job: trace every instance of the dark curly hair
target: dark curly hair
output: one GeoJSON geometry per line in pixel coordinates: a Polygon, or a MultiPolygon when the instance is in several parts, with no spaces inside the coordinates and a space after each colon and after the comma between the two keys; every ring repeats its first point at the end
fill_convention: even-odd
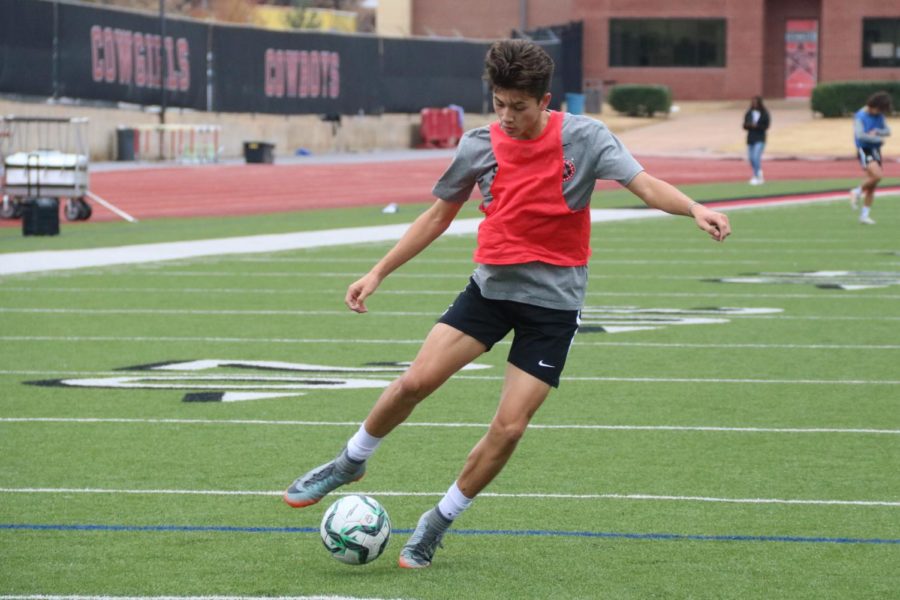
{"type": "Polygon", "coordinates": [[[523,91],[540,101],[549,90],[555,65],[547,52],[536,43],[522,39],[507,39],[495,42],[488,51],[485,60],[484,79],[494,88],[523,91]]]}
{"type": "Polygon", "coordinates": [[[881,113],[889,115],[892,111],[892,97],[887,91],[880,91],[871,95],[865,104],[869,107],[878,109],[881,113]]]}

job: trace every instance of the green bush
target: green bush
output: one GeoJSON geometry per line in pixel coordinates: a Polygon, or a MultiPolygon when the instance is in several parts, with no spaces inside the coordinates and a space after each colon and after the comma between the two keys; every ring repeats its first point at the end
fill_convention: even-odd
{"type": "Polygon", "coordinates": [[[818,84],[813,91],[811,99],[811,107],[813,111],[820,113],[825,117],[837,117],[851,115],[864,106],[869,96],[878,91],[886,91],[891,94],[895,111],[900,108],[900,81],[849,81],[847,82],[831,82],[818,84]]]}
{"type": "Polygon", "coordinates": [[[632,116],[652,116],[657,112],[668,113],[671,107],[671,90],[666,86],[654,85],[622,84],[613,86],[608,95],[608,101],[611,107],[618,112],[632,116]]]}

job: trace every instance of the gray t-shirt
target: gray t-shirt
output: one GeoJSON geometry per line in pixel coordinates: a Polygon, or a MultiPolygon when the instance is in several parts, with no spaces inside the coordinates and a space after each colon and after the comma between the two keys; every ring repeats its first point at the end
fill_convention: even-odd
{"type": "MultiPolygon", "coordinates": [[[[588,207],[597,179],[614,180],[625,186],[644,169],[603,123],[592,118],[565,113],[562,128],[562,140],[564,160],[562,191],[568,205],[573,211],[588,207]]],[[[538,262],[509,265],[477,265],[472,277],[486,298],[521,302],[558,310],[580,310],[584,303],[587,283],[587,266],[564,267],[538,262]]],[[[477,183],[486,206],[492,201],[491,186],[497,171],[497,162],[491,145],[489,125],[464,133],[452,163],[433,188],[433,196],[449,202],[463,202],[468,200],[477,183]]]]}

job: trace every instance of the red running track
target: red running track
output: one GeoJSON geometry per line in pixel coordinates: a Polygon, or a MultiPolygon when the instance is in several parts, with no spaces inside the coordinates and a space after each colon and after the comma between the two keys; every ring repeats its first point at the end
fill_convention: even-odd
{"type": "MultiPolygon", "coordinates": [[[[433,184],[450,162],[450,158],[430,159],[332,164],[302,164],[280,165],[249,164],[154,168],[92,172],[90,182],[91,191],[138,219],[244,215],[379,204],[429,202],[433,184]]],[[[749,166],[743,160],[689,159],[653,157],[638,157],[649,173],[677,185],[681,184],[744,181],[749,177],[749,166]]],[[[861,170],[856,160],[805,160],[768,161],[763,164],[767,180],[861,177],[861,170]]],[[[112,221],[120,218],[97,203],[92,203],[94,208],[92,221],[112,221]]],[[[597,188],[608,189],[619,187],[615,182],[600,181],[597,188]]],[[[19,227],[19,221],[0,221],[2,225],[19,227]]]]}

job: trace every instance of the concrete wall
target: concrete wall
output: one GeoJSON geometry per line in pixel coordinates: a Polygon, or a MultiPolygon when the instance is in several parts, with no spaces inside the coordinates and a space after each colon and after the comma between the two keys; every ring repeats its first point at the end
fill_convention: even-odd
{"type": "MultiPolygon", "coordinates": [[[[332,134],[332,124],[321,121],[318,115],[283,116],[193,112],[170,109],[167,113],[166,124],[205,124],[221,126],[222,134],[220,138],[221,158],[238,158],[243,156],[243,141],[264,141],[275,143],[275,155],[292,155],[301,147],[315,154],[338,152],[363,152],[412,148],[418,144],[418,128],[421,120],[418,114],[388,114],[380,116],[357,116],[345,117],[336,135],[332,134]]],[[[92,161],[114,160],[116,156],[116,130],[120,126],[154,125],[158,123],[158,114],[133,110],[22,102],[0,99],[0,115],[67,117],[86,117],[90,120],[88,144],[92,161]]],[[[491,115],[466,114],[465,129],[476,127],[492,120],[491,115]]]]}

